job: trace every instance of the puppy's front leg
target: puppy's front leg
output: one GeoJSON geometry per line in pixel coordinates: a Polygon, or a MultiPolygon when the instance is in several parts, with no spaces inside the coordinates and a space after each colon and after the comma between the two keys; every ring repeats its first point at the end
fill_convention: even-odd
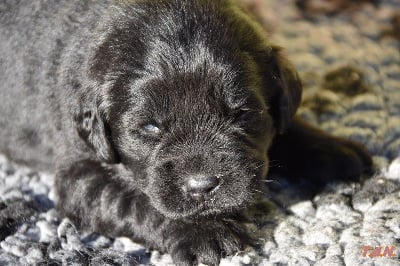
{"type": "Polygon", "coordinates": [[[234,253],[241,249],[248,240],[244,230],[239,224],[233,220],[212,218],[186,219],[171,219],[164,216],[152,206],[148,197],[137,189],[130,188],[128,184],[118,177],[118,172],[113,168],[91,160],[77,161],[57,171],[56,187],[58,195],[58,209],[65,215],[70,218],[81,227],[110,236],[127,236],[148,246],[171,254],[175,263],[179,265],[194,265],[199,262],[210,265],[217,265],[222,256],[234,253]]]}
{"type": "Polygon", "coordinates": [[[365,147],[352,141],[337,137],[332,136],[310,125],[296,117],[292,122],[290,126],[285,133],[281,135],[277,135],[273,145],[270,150],[271,172],[277,172],[290,178],[310,178],[313,182],[322,184],[335,179],[354,180],[358,180],[363,172],[370,170],[372,166],[372,162],[371,157],[365,147]]]}
{"type": "Polygon", "coordinates": [[[58,199],[57,206],[60,211],[76,223],[80,227],[111,236],[126,235],[145,242],[153,246],[157,246],[156,237],[151,237],[157,233],[158,227],[165,221],[164,217],[152,208],[145,196],[134,188],[129,188],[123,181],[118,179],[118,174],[112,166],[103,165],[99,162],[91,160],[83,160],[71,163],[67,166],[63,167],[57,172],[56,181],[56,186],[58,199]]]}

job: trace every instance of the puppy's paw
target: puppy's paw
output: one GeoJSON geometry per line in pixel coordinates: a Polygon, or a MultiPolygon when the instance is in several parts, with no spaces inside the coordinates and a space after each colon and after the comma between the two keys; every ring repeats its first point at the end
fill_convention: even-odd
{"type": "Polygon", "coordinates": [[[372,165],[373,165],[371,156],[365,147],[355,142],[345,139],[340,138],[336,138],[336,141],[333,143],[334,147],[332,147],[332,158],[334,165],[335,169],[340,170],[337,173],[337,177],[333,177],[336,178],[345,179],[358,181],[360,177],[363,173],[370,173],[372,170],[372,165]]]}
{"type": "Polygon", "coordinates": [[[324,183],[335,180],[344,180],[359,181],[359,180],[363,173],[369,173],[372,168],[372,160],[367,150],[361,145],[352,141],[340,138],[332,137],[329,141],[317,143],[309,148],[305,158],[307,161],[303,167],[306,172],[304,176],[309,176],[315,183],[324,183]]]}
{"type": "Polygon", "coordinates": [[[358,181],[362,174],[372,170],[372,160],[370,155],[366,148],[362,145],[352,141],[330,135],[298,119],[296,119],[286,133],[277,137],[270,151],[270,159],[272,163],[270,173],[276,173],[293,180],[309,180],[317,185],[326,183],[335,180],[353,180],[358,181]]]}
{"type": "Polygon", "coordinates": [[[232,255],[241,250],[248,244],[250,244],[250,237],[246,234],[244,229],[239,225],[233,222],[223,221],[200,221],[202,222],[179,224],[173,226],[169,240],[169,252],[177,265],[183,266],[196,265],[200,263],[208,265],[218,265],[221,259],[226,256],[232,255]]]}

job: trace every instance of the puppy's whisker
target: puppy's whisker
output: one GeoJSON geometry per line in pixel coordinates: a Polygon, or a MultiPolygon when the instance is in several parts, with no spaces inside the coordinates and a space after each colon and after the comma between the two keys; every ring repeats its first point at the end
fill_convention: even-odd
{"type": "Polygon", "coordinates": [[[273,180],[263,181],[262,179],[262,182],[269,183],[275,183],[279,185],[282,185],[281,182],[280,182],[277,180],[273,180]]]}
{"type": "Polygon", "coordinates": [[[269,163],[270,167],[281,167],[282,165],[279,161],[275,160],[271,160],[269,163]]]}
{"type": "MultiPolygon", "coordinates": [[[[233,204],[237,204],[237,198],[232,195],[232,193],[227,193],[226,195],[231,199],[233,204]]],[[[233,206],[229,206],[231,208],[232,208],[233,211],[233,206]]]]}
{"type": "Polygon", "coordinates": [[[254,170],[260,169],[260,168],[264,167],[264,164],[260,164],[258,165],[254,165],[256,166],[252,167],[254,170]]]}
{"type": "Polygon", "coordinates": [[[276,182],[276,180],[270,180],[266,179],[268,180],[261,180],[261,182],[268,183],[276,182]]]}

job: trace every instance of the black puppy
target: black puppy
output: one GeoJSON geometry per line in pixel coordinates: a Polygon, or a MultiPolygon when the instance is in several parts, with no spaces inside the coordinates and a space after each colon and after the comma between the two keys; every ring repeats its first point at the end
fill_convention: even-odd
{"type": "Polygon", "coordinates": [[[325,182],[337,178],[355,179],[372,164],[368,153],[357,144],[328,136],[296,119],[292,120],[301,98],[301,83],[296,72],[277,47],[270,45],[264,33],[245,12],[229,0],[176,0],[122,1],[116,4],[111,1],[2,1],[0,9],[0,74],[2,99],[0,125],[0,148],[12,158],[55,170],[59,210],[82,227],[112,236],[123,235],[170,254],[178,265],[191,265],[197,262],[216,265],[222,256],[236,252],[250,241],[239,221],[232,217],[256,199],[268,170],[269,160],[278,161],[283,174],[311,178],[317,182],[325,182]]]}

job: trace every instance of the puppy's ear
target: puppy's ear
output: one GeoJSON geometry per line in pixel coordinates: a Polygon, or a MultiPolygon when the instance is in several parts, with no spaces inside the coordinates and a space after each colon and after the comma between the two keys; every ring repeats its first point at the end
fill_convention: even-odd
{"type": "Polygon", "coordinates": [[[269,54],[268,67],[270,71],[264,74],[271,75],[268,79],[269,81],[266,86],[273,91],[267,92],[270,100],[269,104],[276,128],[279,134],[282,134],[289,125],[299,106],[301,100],[302,88],[302,84],[297,72],[294,67],[282,54],[279,47],[272,47],[272,53],[269,54]]]}
{"type": "Polygon", "coordinates": [[[79,135],[87,144],[90,147],[94,150],[98,158],[108,163],[118,163],[117,155],[112,146],[112,142],[110,137],[111,133],[110,129],[105,121],[100,115],[96,107],[89,108],[81,107],[81,111],[79,113],[75,118],[77,125],[77,130],[79,135]]]}

